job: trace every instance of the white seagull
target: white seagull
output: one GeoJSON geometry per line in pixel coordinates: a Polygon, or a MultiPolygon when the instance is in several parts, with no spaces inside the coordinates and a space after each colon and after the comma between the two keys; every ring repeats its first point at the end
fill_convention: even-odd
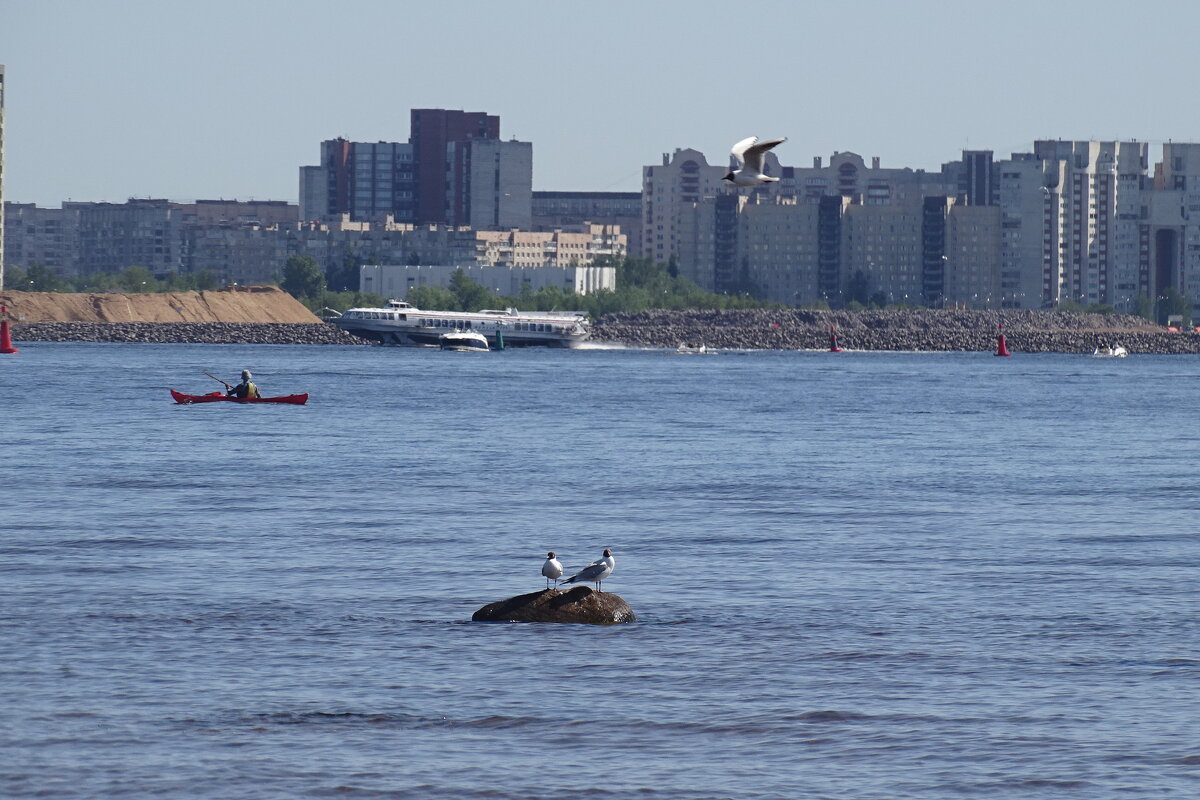
{"type": "Polygon", "coordinates": [[[553,580],[557,583],[557,579],[561,577],[563,573],[563,565],[557,560],[553,551],[547,552],[547,557],[541,569],[541,574],[546,577],[548,581],[553,580]]]}
{"type": "Polygon", "coordinates": [[[762,173],[764,155],[768,150],[785,141],[787,137],[768,140],[760,143],[757,137],[749,137],[735,144],[731,151],[740,168],[727,173],[723,178],[739,186],[752,186],[769,182],[776,182],[780,178],[767,176],[762,173]]]}
{"type": "Polygon", "coordinates": [[[597,592],[601,590],[602,581],[610,576],[615,566],[615,560],[610,549],[604,549],[602,558],[594,562],[581,570],[575,575],[563,581],[563,584],[582,582],[595,582],[597,586],[597,592]]]}

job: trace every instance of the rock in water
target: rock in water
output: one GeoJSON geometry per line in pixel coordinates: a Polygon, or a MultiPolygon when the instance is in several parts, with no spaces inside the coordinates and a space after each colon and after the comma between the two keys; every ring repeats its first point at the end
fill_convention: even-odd
{"type": "Polygon", "coordinates": [[[597,592],[586,586],[577,586],[566,592],[556,589],[548,589],[518,596],[486,605],[473,614],[472,621],[487,622],[537,622],[598,624],[602,625],[635,622],[636,618],[630,606],[619,596],[613,593],[597,592]]]}

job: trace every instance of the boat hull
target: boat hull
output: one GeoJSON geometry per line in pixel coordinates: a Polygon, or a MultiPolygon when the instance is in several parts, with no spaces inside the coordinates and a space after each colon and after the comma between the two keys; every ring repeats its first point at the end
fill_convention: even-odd
{"type": "Polygon", "coordinates": [[[241,398],[230,396],[217,392],[204,395],[188,395],[171,389],[171,395],[177,404],[191,404],[221,402],[230,402],[242,404],[267,403],[303,405],[307,402],[308,393],[284,396],[251,398],[241,398]]]}

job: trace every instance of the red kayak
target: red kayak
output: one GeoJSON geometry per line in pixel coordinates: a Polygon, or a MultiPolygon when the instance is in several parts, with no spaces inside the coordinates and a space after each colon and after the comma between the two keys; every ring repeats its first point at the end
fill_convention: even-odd
{"type": "Polygon", "coordinates": [[[226,395],[220,392],[215,392],[204,395],[190,395],[178,392],[172,389],[170,393],[177,404],[189,404],[219,402],[225,401],[239,403],[279,403],[301,405],[305,404],[308,398],[308,393],[274,397],[240,398],[226,395]]]}

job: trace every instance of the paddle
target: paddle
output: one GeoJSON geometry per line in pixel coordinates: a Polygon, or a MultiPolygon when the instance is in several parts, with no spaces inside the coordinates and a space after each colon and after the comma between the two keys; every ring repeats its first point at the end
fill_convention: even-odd
{"type": "Polygon", "coordinates": [[[205,375],[216,380],[224,385],[228,390],[232,390],[232,386],[226,382],[219,378],[210,374],[211,373],[204,372],[205,375]]]}

